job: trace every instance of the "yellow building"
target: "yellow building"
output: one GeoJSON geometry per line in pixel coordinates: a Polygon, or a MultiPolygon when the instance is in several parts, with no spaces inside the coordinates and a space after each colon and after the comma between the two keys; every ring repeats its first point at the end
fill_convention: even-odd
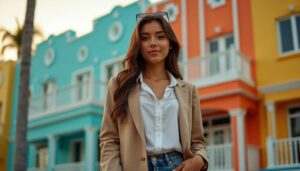
{"type": "Polygon", "coordinates": [[[260,136],[262,160],[261,164],[266,170],[290,168],[291,170],[300,169],[300,0],[251,0],[253,22],[255,51],[256,81],[260,94],[260,120],[261,132],[260,136]]]}
{"type": "Polygon", "coordinates": [[[0,61],[0,170],[6,170],[6,163],[9,140],[10,120],[11,118],[13,94],[14,81],[15,71],[15,64],[17,64],[13,61],[0,61]]]}

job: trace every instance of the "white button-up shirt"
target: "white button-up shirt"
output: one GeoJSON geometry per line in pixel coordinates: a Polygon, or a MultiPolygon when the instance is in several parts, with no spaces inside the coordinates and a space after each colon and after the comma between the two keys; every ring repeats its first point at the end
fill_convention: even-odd
{"type": "Polygon", "coordinates": [[[161,99],[157,99],[151,88],[143,81],[143,77],[142,72],[138,79],[141,83],[140,102],[140,106],[142,118],[144,124],[146,143],[146,149],[148,154],[159,154],[174,151],[182,152],[179,134],[179,126],[178,122],[179,114],[179,104],[176,97],[174,87],[178,83],[174,77],[171,73],[168,73],[170,81],[170,84],[166,88],[163,96],[161,99]]]}

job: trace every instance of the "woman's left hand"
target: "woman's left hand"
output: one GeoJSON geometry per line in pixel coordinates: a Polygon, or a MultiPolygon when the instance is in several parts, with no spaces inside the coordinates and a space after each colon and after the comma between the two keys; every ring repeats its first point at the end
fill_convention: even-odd
{"type": "Polygon", "coordinates": [[[176,167],[174,171],[199,171],[204,165],[204,161],[202,157],[198,155],[195,155],[195,156],[182,162],[179,166],[176,167]]]}

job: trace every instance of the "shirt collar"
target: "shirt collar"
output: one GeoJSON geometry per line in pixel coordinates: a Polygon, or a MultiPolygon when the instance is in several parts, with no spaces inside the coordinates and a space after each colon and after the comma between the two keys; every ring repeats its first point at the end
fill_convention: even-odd
{"type": "MultiPolygon", "coordinates": [[[[168,86],[169,87],[173,87],[177,85],[177,81],[175,77],[168,71],[167,72],[168,76],[170,80],[170,82],[168,86]]],[[[139,81],[143,84],[144,84],[142,71],[136,81],[138,82],[139,81]]]]}

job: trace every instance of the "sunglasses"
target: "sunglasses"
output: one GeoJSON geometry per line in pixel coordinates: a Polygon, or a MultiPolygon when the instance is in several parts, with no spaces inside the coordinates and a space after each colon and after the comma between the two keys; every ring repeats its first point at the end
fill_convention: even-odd
{"type": "Polygon", "coordinates": [[[154,13],[142,13],[136,14],[136,22],[139,23],[143,18],[149,16],[160,17],[164,18],[169,24],[169,20],[168,13],[166,12],[156,12],[154,13]]]}

